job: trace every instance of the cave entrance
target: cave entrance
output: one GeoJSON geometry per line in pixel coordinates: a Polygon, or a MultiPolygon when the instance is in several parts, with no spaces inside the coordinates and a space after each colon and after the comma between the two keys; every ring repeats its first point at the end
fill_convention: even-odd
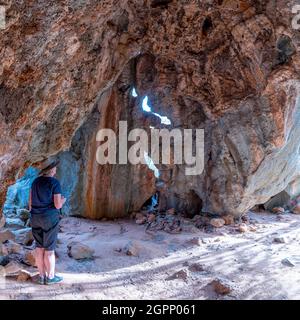
{"type": "Polygon", "coordinates": [[[202,211],[203,206],[203,202],[202,200],[197,193],[193,190],[191,190],[187,195],[185,200],[184,202],[186,206],[184,209],[185,215],[191,218],[192,218],[196,215],[199,215],[202,211]]]}
{"type": "Polygon", "coordinates": [[[149,211],[149,212],[153,211],[157,211],[159,203],[159,193],[157,192],[154,194],[147,200],[145,202],[142,206],[141,209],[144,211],[149,211]]]}

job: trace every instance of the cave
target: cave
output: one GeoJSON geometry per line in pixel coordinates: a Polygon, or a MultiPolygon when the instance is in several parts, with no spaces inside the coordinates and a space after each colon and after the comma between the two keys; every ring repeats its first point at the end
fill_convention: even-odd
{"type": "MultiPolygon", "coordinates": [[[[186,270],[168,281],[188,276],[195,271],[186,257],[190,247],[205,245],[207,255],[211,255],[217,271],[222,273],[217,258],[223,261],[212,238],[217,236],[226,252],[226,242],[238,249],[243,247],[242,240],[249,241],[251,255],[261,258],[263,250],[255,253],[252,236],[262,223],[273,228],[272,235],[279,231],[278,222],[291,238],[299,227],[300,199],[300,72],[299,37],[291,22],[294,18],[291,0],[288,5],[272,1],[185,1],[173,0],[117,1],[38,1],[0,4],[6,14],[5,23],[0,29],[0,206],[0,261],[5,268],[9,263],[26,262],[23,251],[33,250],[34,242],[29,236],[30,224],[29,196],[32,185],[47,161],[60,160],[56,175],[67,203],[59,210],[62,221],[60,236],[71,246],[62,243],[60,253],[64,260],[72,257],[72,239],[90,245],[98,255],[120,254],[115,259],[104,262],[103,270],[96,254],[95,264],[85,257],[80,266],[66,263],[60,267],[66,274],[107,272],[118,273],[117,260],[121,263],[120,269],[132,268],[137,273],[139,263],[147,265],[158,256],[162,257],[174,254],[174,262],[185,256],[186,270]],[[144,244],[149,255],[144,257],[136,254],[144,244]],[[21,252],[9,254],[9,250],[17,250],[12,241],[19,242],[21,252]],[[191,168],[198,165],[204,169],[193,175],[191,168]],[[156,146],[152,144],[154,135],[159,134],[156,146]],[[104,237],[93,235],[103,230],[104,237]],[[183,133],[191,135],[189,141],[183,133]],[[139,240],[143,245],[134,246],[139,240]]],[[[208,291],[188,288],[162,293],[161,298],[217,298],[208,291]]],[[[155,298],[160,286],[156,284],[153,294],[140,288],[137,297],[155,298]]],[[[257,266],[234,266],[234,273],[253,271],[257,266]]],[[[299,260],[282,257],[282,265],[296,266],[299,260]]],[[[300,293],[283,292],[285,298],[299,297],[300,293]]],[[[241,298],[252,298],[246,284],[241,298]]],[[[257,289],[259,299],[271,296],[257,289]]],[[[285,243],[278,235],[274,243],[285,243]]],[[[194,250],[190,255],[196,258],[199,253],[194,250]]],[[[102,297],[88,292],[87,297],[102,297]]],[[[124,299],[123,293],[117,293],[118,298],[124,299]]],[[[293,258],[295,248],[288,251],[293,258]]],[[[172,265],[171,260],[166,260],[165,265],[172,265]]],[[[232,277],[224,270],[224,277],[232,277]]],[[[225,268],[230,268],[224,258],[225,268]]]]}
{"type": "Polygon", "coordinates": [[[141,209],[144,210],[149,210],[154,211],[157,207],[159,203],[159,195],[160,194],[156,193],[154,194],[147,200],[146,201],[142,206],[141,209]]]}

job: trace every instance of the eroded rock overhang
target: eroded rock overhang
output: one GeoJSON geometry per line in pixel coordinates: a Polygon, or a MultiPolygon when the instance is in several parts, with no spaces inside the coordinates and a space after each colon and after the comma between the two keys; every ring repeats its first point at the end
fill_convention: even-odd
{"type": "MultiPolygon", "coordinates": [[[[135,77],[137,90],[143,95],[147,94],[157,113],[168,115],[174,126],[204,128],[205,132],[205,170],[201,176],[186,177],[179,167],[172,171],[169,182],[166,205],[176,205],[175,196],[189,198],[190,191],[196,194],[204,211],[239,215],[253,206],[282,191],[296,176],[299,151],[298,130],[299,103],[299,38],[291,23],[293,16],[291,8],[296,1],[289,1],[284,4],[267,1],[214,1],[208,4],[204,1],[187,4],[177,1],[169,1],[156,6],[150,1],[118,1],[118,7],[114,1],[81,3],[75,2],[38,1],[30,5],[23,3],[13,3],[6,8],[9,15],[6,29],[1,31],[0,46],[1,50],[0,125],[2,136],[0,161],[1,165],[1,193],[2,205],[8,185],[14,182],[29,165],[36,164],[44,158],[70,149],[75,134],[87,121],[96,108],[102,113],[107,103],[114,109],[119,102],[127,106],[129,102],[127,91],[120,92],[117,81],[125,77],[127,65],[137,57],[135,77]]],[[[101,199],[95,198],[88,200],[92,209],[105,195],[100,195],[101,199]]],[[[94,182],[88,186],[94,190],[99,182],[94,182]]],[[[90,216],[98,217],[94,207],[90,216]]],[[[114,116],[106,114],[114,119],[118,119],[116,111],[114,116]]],[[[139,116],[133,115],[130,119],[135,120],[139,116]]],[[[116,205],[119,212],[123,205],[116,205]]],[[[85,167],[86,172],[95,172],[85,167]]],[[[109,182],[104,189],[111,188],[109,182]]]]}

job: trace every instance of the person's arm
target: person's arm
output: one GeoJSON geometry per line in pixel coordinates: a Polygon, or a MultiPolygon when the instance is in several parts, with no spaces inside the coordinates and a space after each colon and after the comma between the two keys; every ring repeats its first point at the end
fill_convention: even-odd
{"type": "Polygon", "coordinates": [[[30,188],[29,197],[29,201],[28,205],[29,207],[29,211],[31,211],[32,203],[32,199],[31,190],[30,188]]]}
{"type": "Polygon", "coordinates": [[[55,180],[54,189],[53,188],[54,205],[56,209],[60,210],[66,201],[66,197],[65,199],[62,195],[62,191],[61,186],[58,180],[55,180]]]}
{"type": "Polygon", "coordinates": [[[66,198],[65,198],[60,194],[54,194],[54,205],[56,209],[61,209],[65,202],[66,202],[66,198]]]}

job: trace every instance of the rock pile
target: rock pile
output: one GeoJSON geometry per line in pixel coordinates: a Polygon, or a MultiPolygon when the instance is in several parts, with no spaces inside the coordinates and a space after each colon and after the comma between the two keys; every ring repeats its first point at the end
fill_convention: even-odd
{"type": "MultiPolygon", "coordinates": [[[[14,216],[12,211],[10,212],[9,217],[5,217],[1,220],[2,226],[0,229],[0,277],[13,277],[18,281],[26,281],[33,280],[31,272],[32,268],[36,268],[36,261],[33,249],[35,247],[31,228],[29,227],[30,219],[30,212],[25,209],[19,209],[14,211],[14,216]]],[[[76,260],[92,259],[94,256],[94,250],[85,244],[73,241],[67,246],[68,250],[67,252],[70,257],[76,260]]],[[[134,255],[135,255],[133,248],[129,247],[127,251],[134,255]]]]}
{"type": "Polygon", "coordinates": [[[25,268],[29,266],[34,267],[36,266],[35,259],[33,251],[29,249],[33,242],[33,237],[31,229],[29,225],[30,212],[25,209],[20,209],[9,213],[7,217],[3,216],[1,220],[0,233],[0,276],[15,277],[19,281],[27,281],[31,279],[31,275],[25,268]]]}
{"type": "Polygon", "coordinates": [[[300,204],[298,204],[293,208],[292,212],[295,214],[300,214],[300,204]]]}
{"type": "MultiPolygon", "coordinates": [[[[271,212],[277,214],[283,214],[287,213],[300,214],[300,195],[292,197],[288,195],[285,191],[284,191],[273,197],[263,206],[264,208],[267,212],[271,212]]],[[[299,181],[297,185],[298,187],[299,185],[299,181]]]]}
{"type": "Polygon", "coordinates": [[[163,231],[174,234],[184,231],[195,233],[199,232],[200,229],[207,232],[211,232],[217,228],[230,225],[235,225],[235,220],[234,216],[230,215],[225,215],[221,217],[211,214],[207,213],[203,213],[196,215],[192,218],[187,218],[186,216],[176,212],[174,208],[172,208],[164,212],[159,212],[151,210],[147,211],[145,210],[140,212],[134,213],[130,216],[135,220],[137,224],[142,225],[146,225],[146,231],[163,231]]]}
{"type": "Polygon", "coordinates": [[[77,260],[92,259],[95,251],[88,246],[84,244],[77,242],[71,242],[68,246],[68,253],[69,257],[73,258],[77,260]]]}
{"type": "MultiPolygon", "coordinates": [[[[132,214],[131,217],[135,220],[137,224],[146,226],[146,232],[151,231],[163,231],[174,234],[184,231],[192,233],[197,233],[199,230],[210,233],[215,231],[216,229],[228,226],[232,227],[232,231],[241,233],[254,232],[258,229],[249,219],[247,214],[245,214],[239,218],[229,214],[220,216],[218,215],[204,212],[195,215],[191,218],[183,214],[176,212],[174,208],[172,208],[163,212],[158,212],[158,210],[145,210],[132,214]]],[[[278,217],[284,214],[300,214],[300,201],[300,197],[299,197],[291,203],[290,208],[293,206],[292,209],[286,209],[282,207],[274,207],[269,213],[278,215],[278,217]]],[[[258,212],[262,210],[257,207],[258,212]]]]}
{"type": "Polygon", "coordinates": [[[216,278],[218,279],[214,279],[210,284],[215,292],[220,295],[225,295],[229,294],[232,290],[231,286],[228,284],[223,280],[216,278]]]}

